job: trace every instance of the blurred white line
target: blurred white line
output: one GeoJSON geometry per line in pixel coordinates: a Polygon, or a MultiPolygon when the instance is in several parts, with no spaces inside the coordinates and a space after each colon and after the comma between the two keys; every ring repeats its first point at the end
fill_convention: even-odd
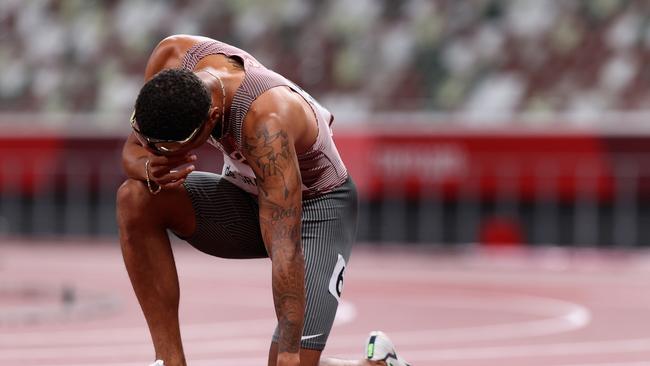
{"type": "MultiPolygon", "coordinates": [[[[67,345],[110,344],[114,346],[118,344],[149,343],[150,339],[146,326],[141,327],[109,328],[86,330],[80,330],[36,332],[9,334],[0,334],[0,348],[19,347],[29,347],[44,346],[49,347],[67,345]]],[[[264,318],[247,320],[215,322],[211,323],[182,325],[183,337],[187,339],[217,338],[247,335],[265,328],[272,329],[276,322],[272,319],[264,318]]]]}
{"type": "MultiPolygon", "coordinates": [[[[423,350],[419,347],[414,349],[412,344],[406,344],[400,345],[400,354],[406,359],[413,363],[420,361],[484,360],[493,359],[507,359],[527,357],[543,357],[593,355],[608,355],[624,353],[645,352],[650,351],[650,338],[623,340],[571,343],[549,344],[539,344],[511,346],[443,349],[437,350],[423,350]]],[[[191,360],[192,365],[199,366],[213,365],[217,361],[221,364],[244,366],[257,366],[266,362],[265,358],[254,357],[224,358],[215,353],[215,356],[211,359],[191,360]]],[[[650,366],[650,363],[640,362],[614,363],[562,365],[565,366],[650,366]]],[[[132,363],[85,363],[69,363],[65,366],[142,366],[142,364],[132,363]]],[[[360,357],[362,349],[339,357],[355,359],[360,357]]],[[[38,366],[61,366],[54,364],[50,365],[40,364],[38,366]]],[[[337,355],[329,350],[326,355],[337,355]]],[[[349,346],[348,352],[352,351],[349,346]]]]}
{"type": "Polygon", "coordinates": [[[603,363],[573,364],[569,364],[557,365],[560,366],[650,366],[650,362],[627,362],[623,363],[603,363]]]}
{"type": "MultiPolygon", "coordinates": [[[[144,343],[149,344],[150,340],[146,327],[133,327],[129,328],[107,328],[91,330],[67,331],[35,332],[11,334],[0,334],[0,348],[7,349],[14,347],[24,350],[30,348],[36,349],[39,345],[46,349],[55,346],[76,346],[106,344],[114,347],[119,344],[132,345],[136,343],[144,343]]],[[[268,318],[250,320],[228,321],[182,325],[183,338],[187,342],[202,340],[218,340],[222,338],[230,339],[234,336],[242,336],[251,335],[273,329],[276,323],[275,319],[268,318]]],[[[335,319],[334,326],[339,326],[353,321],[357,315],[356,307],[351,302],[341,301],[335,319]]],[[[0,360],[4,356],[0,354],[0,360]]]]}
{"type": "Polygon", "coordinates": [[[527,287],[533,282],[536,288],[547,286],[568,286],[583,285],[592,287],[602,285],[622,286],[627,287],[636,286],[647,287],[647,281],[645,277],[634,273],[617,273],[616,275],[599,273],[578,273],[572,272],[550,273],[532,273],[524,271],[509,271],[497,272],[477,271],[473,272],[469,269],[463,271],[449,270],[434,270],[412,269],[393,270],[386,268],[375,273],[371,271],[361,271],[350,273],[354,278],[377,280],[401,283],[407,282],[421,284],[431,284],[435,283],[454,284],[487,285],[519,285],[527,287]]]}
{"type": "MultiPolygon", "coordinates": [[[[434,329],[399,331],[387,329],[392,339],[400,344],[433,345],[437,343],[457,341],[464,342],[484,340],[523,339],[524,338],[562,333],[576,330],[588,325],[591,319],[591,314],[588,309],[578,304],[554,299],[534,296],[514,295],[506,293],[491,293],[487,295],[464,295],[451,297],[445,293],[441,298],[427,297],[417,297],[417,304],[433,311],[437,308],[469,309],[478,312],[485,310],[493,310],[505,312],[520,313],[543,317],[544,318],[508,323],[441,329],[434,329]]],[[[332,338],[328,343],[328,349],[344,345],[355,340],[345,336],[338,336],[332,338]]],[[[412,298],[402,300],[382,299],[382,301],[396,304],[395,308],[404,308],[412,298]]]]}
{"type": "MultiPolygon", "coordinates": [[[[258,366],[267,364],[267,358],[258,357],[244,358],[232,358],[217,357],[210,359],[204,359],[198,360],[192,359],[188,361],[193,366],[215,366],[216,364],[223,365],[248,366],[258,366]]],[[[129,362],[117,363],[113,362],[107,363],[100,362],[86,363],[79,363],[65,364],[65,366],[145,366],[154,360],[143,360],[140,362],[129,362]]],[[[62,364],[38,364],[38,366],[62,366],[62,364]]],[[[358,354],[355,358],[361,358],[358,354]]]]}
{"type": "MultiPolygon", "coordinates": [[[[419,304],[431,306],[463,307],[473,309],[495,309],[537,315],[551,316],[547,318],[521,322],[481,326],[446,329],[403,331],[390,332],[391,338],[401,344],[415,345],[432,347],[436,342],[449,341],[470,341],[520,338],[553,334],[574,330],[588,324],[590,317],[588,309],[575,304],[553,299],[539,297],[491,293],[494,299],[474,296],[461,296],[454,299],[424,298],[419,304]]],[[[250,321],[192,325],[191,331],[184,331],[188,353],[203,356],[252,350],[268,346],[268,337],[257,336],[241,338],[232,338],[233,334],[247,326],[251,332],[260,331],[262,321],[250,321]],[[199,337],[203,339],[199,341],[194,338],[199,337]]],[[[81,345],[77,343],[68,347],[21,347],[3,350],[0,359],[4,361],[24,359],[27,353],[32,360],[42,360],[79,354],[88,357],[108,357],[114,353],[116,345],[114,340],[117,332],[110,331],[111,338],[95,333],[96,339],[104,340],[101,345],[81,345]]],[[[334,336],[327,345],[329,350],[349,350],[351,344],[360,344],[366,334],[334,336]]],[[[120,345],[120,353],[124,356],[138,356],[150,351],[151,346],[141,338],[136,344],[124,343],[120,345]]],[[[354,307],[345,305],[342,309],[343,313],[354,312],[354,307]]],[[[60,335],[50,341],[60,341],[64,338],[60,335]]],[[[350,321],[355,317],[348,315],[344,315],[350,321]]],[[[80,340],[78,334],[71,338],[80,340]]]]}
{"type": "Polygon", "coordinates": [[[423,350],[410,350],[407,345],[399,349],[401,355],[410,362],[417,361],[441,361],[464,360],[509,359],[515,358],[568,356],[583,355],[608,355],[624,353],[650,352],[650,337],[641,339],[617,340],[552,344],[538,344],[488,347],[443,349],[422,351],[423,350]]]}

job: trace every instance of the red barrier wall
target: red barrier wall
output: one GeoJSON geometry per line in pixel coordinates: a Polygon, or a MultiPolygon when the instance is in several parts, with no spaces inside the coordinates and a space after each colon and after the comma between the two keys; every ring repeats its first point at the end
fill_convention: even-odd
{"type": "Polygon", "coordinates": [[[336,139],[337,145],[349,169],[354,173],[358,185],[365,194],[375,196],[382,194],[415,195],[422,189],[442,189],[448,194],[454,194],[460,189],[478,189],[477,194],[494,196],[503,179],[513,179],[516,183],[511,188],[525,196],[533,195],[541,181],[550,177],[557,179],[557,192],[562,196],[573,196],[580,185],[577,181],[583,176],[596,179],[597,194],[606,199],[612,192],[612,163],[601,139],[594,136],[526,136],[492,135],[488,136],[466,135],[423,136],[419,135],[406,136],[378,135],[339,135],[336,139]]]}
{"type": "MultiPolygon", "coordinates": [[[[507,179],[510,189],[525,197],[534,196],[541,184],[552,184],[559,196],[570,198],[585,187],[584,181],[591,181],[591,189],[602,199],[607,199],[612,193],[616,168],[632,163],[641,179],[640,190],[644,193],[650,193],[646,160],[650,155],[650,137],[600,136],[596,134],[548,135],[519,135],[491,133],[487,135],[457,133],[440,135],[428,134],[337,132],[334,138],[348,168],[354,177],[362,195],[367,198],[389,195],[404,196],[416,196],[421,190],[442,189],[445,194],[453,195],[462,189],[485,197],[496,195],[504,186],[503,181],[507,179]]],[[[123,138],[25,137],[2,137],[0,141],[0,183],[3,187],[17,181],[11,166],[19,166],[19,182],[27,190],[38,190],[50,183],[41,177],[46,169],[60,169],[66,161],[82,162],[97,169],[110,170],[116,175],[121,175],[120,155],[123,138]]],[[[199,153],[198,169],[220,170],[221,159],[218,152],[209,148],[202,148],[199,153]]]]}

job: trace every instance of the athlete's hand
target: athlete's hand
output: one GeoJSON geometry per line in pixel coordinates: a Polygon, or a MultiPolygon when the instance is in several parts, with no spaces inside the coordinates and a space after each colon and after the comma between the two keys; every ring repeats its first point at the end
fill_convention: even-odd
{"type": "Polygon", "coordinates": [[[148,157],[148,170],[149,178],[153,184],[163,187],[163,189],[176,187],[181,185],[189,174],[196,169],[194,165],[190,165],[182,169],[175,169],[181,166],[191,163],[197,160],[197,156],[193,154],[188,153],[176,156],[164,156],[152,154],[150,153],[148,157]]]}
{"type": "Polygon", "coordinates": [[[300,366],[300,360],[299,353],[280,352],[278,355],[276,366],[300,366]]]}

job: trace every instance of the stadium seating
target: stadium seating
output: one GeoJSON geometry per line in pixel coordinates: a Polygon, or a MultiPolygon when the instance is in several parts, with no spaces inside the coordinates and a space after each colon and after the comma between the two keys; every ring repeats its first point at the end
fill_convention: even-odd
{"type": "Polygon", "coordinates": [[[473,117],[488,115],[506,118],[522,112],[544,116],[560,112],[589,117],[607,110],[650,110],[650,68],[645,61],[650,55],[650,5],[644,1],[550,1],[528,0],[499,1],[359,0],[305,1],[301,0],[245,1],[56,1],[6,1],[0,3],[0,112],[20,112],[75,113],[80,112],[127,113],[142,82],[142,73],[147,57],[159,39],[174,33],[195,33],[214,37],[252,51],[262,62],[305,87],[337,111],[352,112],[417,111],[451,112],[473,117]]]}

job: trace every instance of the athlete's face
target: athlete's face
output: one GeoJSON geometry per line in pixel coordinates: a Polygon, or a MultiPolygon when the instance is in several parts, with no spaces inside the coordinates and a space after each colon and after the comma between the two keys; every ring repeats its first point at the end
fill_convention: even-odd
{"type": "Polygon", "coordinates": [[[178,141],[172,140],[163,140],[148,137],[140,132],[134,117],[132,115],[131,123],[135,134],[143,146],[152,153],[159,155],[172,156],[183,155],[201,146],[206,142],[215,126],[217,120],[215,116],[216,108],[210,108],[209,117],[189,135],[186,139],[178,141]]]}

